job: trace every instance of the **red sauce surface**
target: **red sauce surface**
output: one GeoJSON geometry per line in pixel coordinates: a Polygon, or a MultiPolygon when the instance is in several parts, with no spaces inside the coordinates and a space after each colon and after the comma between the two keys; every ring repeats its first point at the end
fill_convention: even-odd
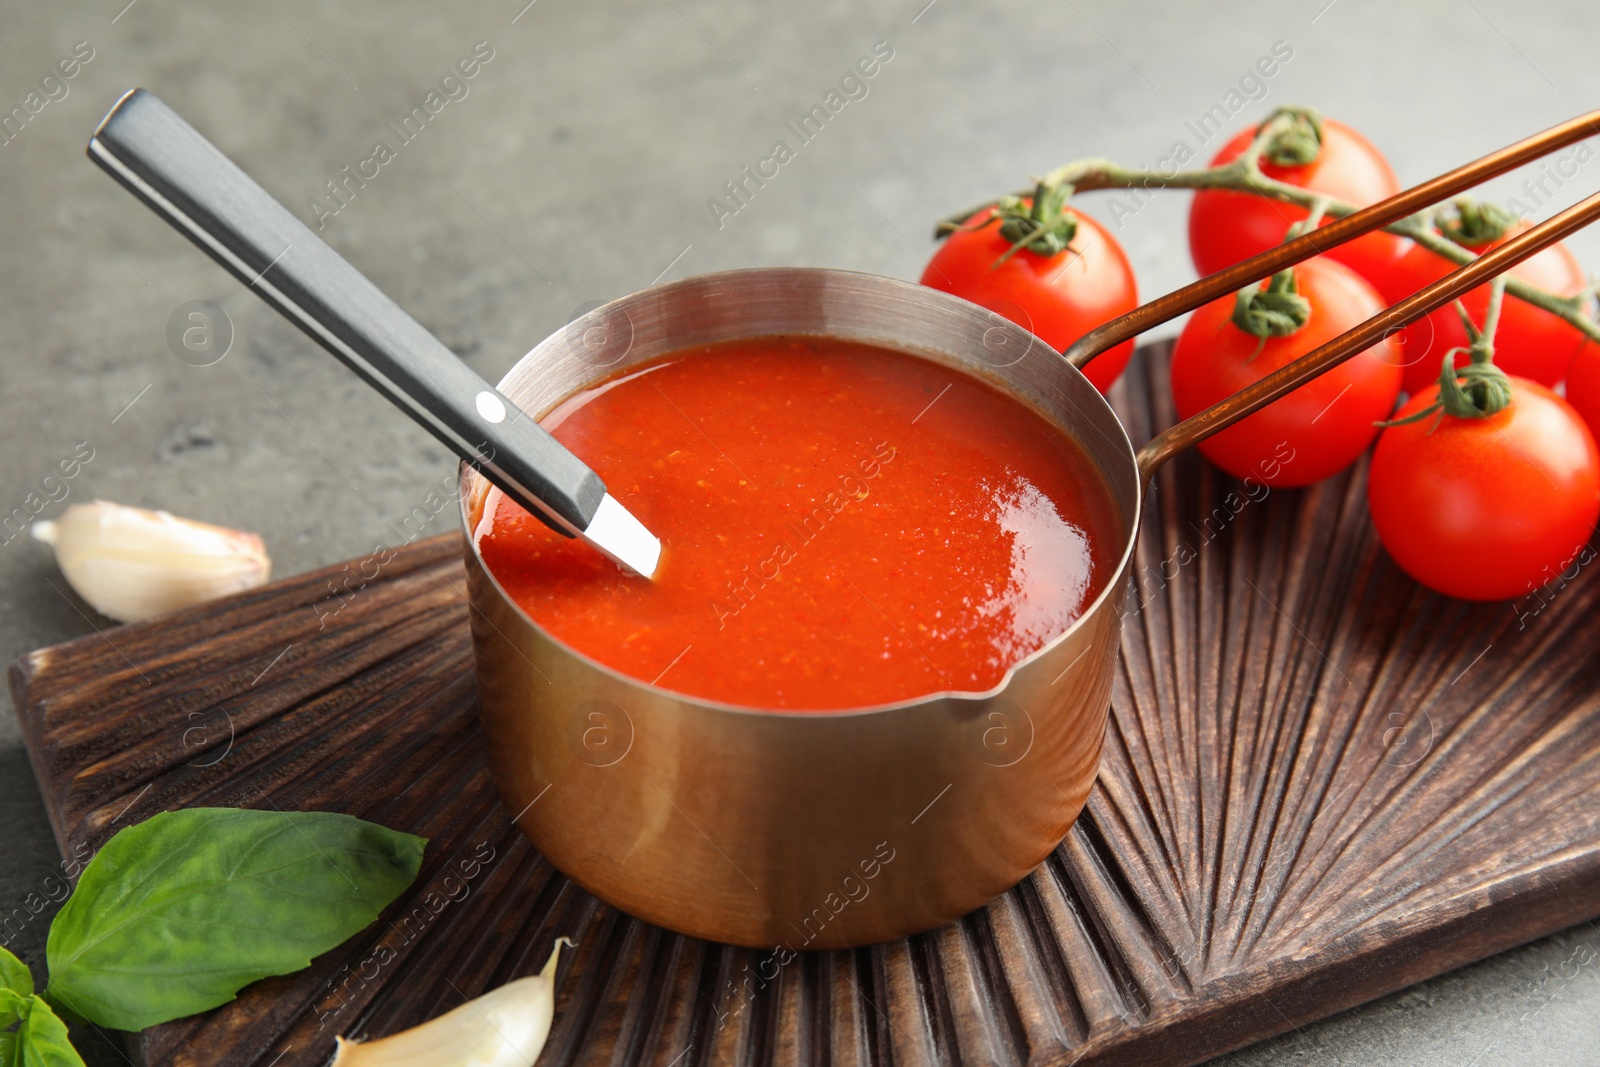
{"type": "Polygon", "coordinates": [[[827,338],[760,338],[674,353],[567,399],[541,423],[601,475],[610,491],[664,542],[656,580],[626,575],[587,545],[557,535],[493,489],[475,535],[485,564],[520,606],[557,639],[622,673],[695,697],[760,708],[826,710],[885,703],[947,690],[991,689],[1015,663],[1061,633],[1099,592],[1120,548],[1111,497],[1079,447],[1030,408],[975,378],[913,355],[827,338]]]}

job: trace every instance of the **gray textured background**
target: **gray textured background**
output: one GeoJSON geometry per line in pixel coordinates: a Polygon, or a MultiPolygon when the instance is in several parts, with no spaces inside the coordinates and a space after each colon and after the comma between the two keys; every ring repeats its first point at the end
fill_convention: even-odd
{"type": "MultiPolygon", "coordinates": [[[[82,440],[97,454],[70,486],[68,502],[102,496],[262,532],[281,576],[365,553],[453,466],[440,449],[86,162],[82,146],[99,117],[126,87],[154,89],[306,220],[324,181],[394,136],[387,129],[480,39],[495,51],[465,99],[451,104],[325,227],[324,237],[491,380],[579,308],[673,276],[757,264],[828,265],[915,278],[931,248],[929,222],[1063,161],[1090,154],[1154,164],[1239,77],[1279,39],[1295,53],[1235,127],[1276,103],[1310,102],[1368,132],[1410,182],[1600,103],[1599,13],[1591,3],[1391,2],[1352,0],[1173,5],[1047,0],[985,8],[960,0],[794,6],[684,0],[419,3],[268,0],[209,6],[154,0],[0,4],[0,110],[9,110],[80,39],[96,56],[0,155],[0,417],[4,435],[0,513],[15,507],[82,440]],[[704,202],[745,163],[753,163],[879,39],[893,44],[893,62],[745,208],[718,230],[704,202]],[[164,329],[175,307],[200,298],[223,306],[237,331],[230,355],[207,369],[187,366],[168,351],[164,329]]],[[[1600,1063],[1600,966],[1600,928],[1589,924],[1226,1058],[1228,1064],[1578,1065],[1600,1063]]],[[[50,586],[61,582],[42,547],[20,540],[0,546],[0,651],[5,659],[106,625],[50,586]]],[[[57,858],[12,716],[0,714],[0,916],[42,887],[57,858]]],[[[1117,227],[1149,296],[1189,281],[1184,194],[1164,194],[1117,227]]],[[[5,940],[41,970],[46,914],[5,940]]],[[[123,1062],[110,1042],[82,1034],[93,1065],[123,1062]]],[[[1600,184],[1593,162],[1562,190],[1562,203],[1600,184]]],[[[1573,242],[1588,268],[1600,267],[1600,232],[1573,242]]],[[[1109,221],[1104,197],[1085,201],[1109,221]]]]}

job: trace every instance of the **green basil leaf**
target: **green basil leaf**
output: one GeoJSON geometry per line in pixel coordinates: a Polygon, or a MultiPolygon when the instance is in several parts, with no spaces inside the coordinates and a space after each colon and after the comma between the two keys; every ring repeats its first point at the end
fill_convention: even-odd
{"type": "Polygon", "coordinates": [[[34,991],[33,981],[29,968],[17,957],[0,945],[0,989],[9,989],[25,997],[32,995],[34,991]]]}
{"type": "Polygon", "coordinates": [[[194,807],[158,815],[116,833],[85,867],[77,886],[53,922],[47,940],[50,999],[77,1015],[111,1029],[136,1030],[226,1004],[244,986],[263,977],[292,973],[370,924],[416,878],[426,840],[344,815],[194,807]]]}
{"type": "Polygon", "coordinates": [[[33,996],[25,1021],[16,1035],[15,1061],[18,1067],[85,1067],[84,1062],[71,1043],[67,1026],[41,997],[33,996]]]}
{"type": "MultiPolygon", "coordinates": [[[[24,996],[11,989],[0,988],[0,1031],[4,1031],[17,1022],[26,1018],[32,995],[24,996]]],[[[4,1055],[0,1055],[0,1067],[10,1067],[10,1062],[4,1055]]]]}
{"type": "Polygon", "coordinates": [[[15,1067],[16,1059],[16,1051],[19,1035],[14,1032],[0,1031],[0,1067],[15,1067]]]}

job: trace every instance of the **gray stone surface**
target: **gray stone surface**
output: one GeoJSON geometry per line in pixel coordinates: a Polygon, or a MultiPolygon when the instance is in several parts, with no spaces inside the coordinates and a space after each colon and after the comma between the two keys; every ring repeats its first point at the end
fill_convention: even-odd
{"type": "MultiPolygon", "coordinates": [[[[981,6],[958,0],[717,6],[709,0],[525,1],[187,4],[156,0],[0,4],[0,111],[14,106],[81,39],[95,56],[0,154],[0,415],[4,436],[0,513],[22,504],[58,460],[86,440],[96,456],[71,484],[69,502],[103,496],[263,532],[281,575],[365,553],[453,467],[443,451],[84,161],[83,144],[102,112],[128,86],[153,88],[306,219],[325,181],[364,158],[455,61],[486,40],[494,53],[463,99],[452,102],[325,226],[326,238],[490,379],[581,306],[682,274],[757,264],[829,265],[915,278],[931,248],[929,222],[1066,159],[1093,154],[1152,164],[1192,134],[1185,128],[1279,40],[1295,54],[1234,126],[1278,102],[1311,102],[1367,131],[1411,181],[1595,105],[1600,95],[1593,45],[1600,18],[1590,3],[1373,3],[1356,0],[1170,5],[1084,0],[981,6]],[[705,202],[746,163],[753,163],[879,39],[895,56],[848,107],[737,215],[715,226],[705,202]],[[164,340],[169,314],[188,300],[213,300],[231,316],[236,340],[221,363],[200,369],[176,360],[164,340]]],[[[1600,929],[1586,925],[1227,1058],[1226,1064],[1574,1065],[1599,1063],[1600,967],[1600,929]]],[[[0,652],[6,658],[107,625],[69,596],[41,547],[21,540],[0,545],[0,652]]],[[[0,915],[43,888],[57,858],[11,716],[0,715],[0,915]]],[[[1149,296],[1190,280],[1183,194],[1163,194],[1117,225],[1149,296]]],[[[41,970],[44,914],[4,938],[41,970]]],[[[123,1062],[112,1041],[84,1035],[92,1064],[123,1062]]],[[[1567,201],[1600,178],[1593,163],[1560,190],[1567,201]]],[[[1589,266],[1600,264],[1600,232],[1573,242],[1589,266]]],[[[1114,219],[1104,196],[1091,209],[1114,219]]]]}

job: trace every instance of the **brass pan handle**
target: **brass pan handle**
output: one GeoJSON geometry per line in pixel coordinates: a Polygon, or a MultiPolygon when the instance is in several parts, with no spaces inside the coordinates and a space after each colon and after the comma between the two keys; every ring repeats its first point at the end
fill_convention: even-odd
{"type": "MultiPolygon", "coordinates": [[[[1095,357],[1146,330],[1354,238],[1397,221],[1421,209],[1556,150],[1600,133],[1599,109],[1566,122],[1402,192],[1157,299],[1084,335],[1062,354],[1080,369],[1095,357]]],[[[1171,456],[1235,423],[1381,340],[1387,334],[1441,307],[1600,217],[1600,193],[1528,230],[1236,394],[1155,436],[1136,456],[1144,481],[1171,456]]]]}

